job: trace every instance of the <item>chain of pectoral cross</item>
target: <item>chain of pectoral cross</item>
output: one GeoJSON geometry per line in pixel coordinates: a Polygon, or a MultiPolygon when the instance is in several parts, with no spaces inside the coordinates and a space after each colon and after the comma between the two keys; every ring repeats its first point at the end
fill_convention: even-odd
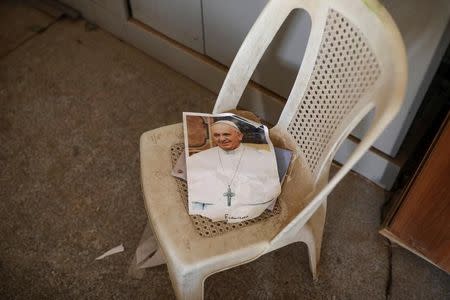
{"type": "MultiPolygon", "coordinates": [[[[227,206],[231,206],[231,202],[232,198],[233,197],[237,195],[231,190],[231,184],[233,183],[234,179],[238,172],[241,162],[243,155],[245,151],[245,147],[242,151],[241,155],[232,177],[228,184],[226,185],[228,186],[227,191],[222,195],[225,196],[227,199],[227,206]]],[[[225,175],[225,172],[222,161],[220,153],[220,151],[218,148],[218,153],[219,159],[222,169],[225,175]]]]}

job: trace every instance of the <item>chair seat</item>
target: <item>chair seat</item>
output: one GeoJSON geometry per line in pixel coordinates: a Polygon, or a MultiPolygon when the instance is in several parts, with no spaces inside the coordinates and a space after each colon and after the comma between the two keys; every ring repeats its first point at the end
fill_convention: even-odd
{"type": "Polygon", "coordinates": [[[311,177],[302,159],[297,159],[292,163],[294,171],[286,179],[279,200],[281,207],[281,213],[262,221],[213,237],[202,237],[197,233],[187,212],[177,188],[176,179],[172,177],[171,146],[184,141],[183,126],[179,123],[149,131],[143,134],[140,141],[141,169],[142,184],[146,208],[156,236],[169,264],[178,268],[182,266],[187,270],[194,268],[198,269],[212,265],[224,269],[238,265],[255,259],[266,252],[270,246],[270,242],[298,213],[307,203],[308,196],[313,189],[311,177]],[[295,194],[295,199],[289,196],[295,194]]]}

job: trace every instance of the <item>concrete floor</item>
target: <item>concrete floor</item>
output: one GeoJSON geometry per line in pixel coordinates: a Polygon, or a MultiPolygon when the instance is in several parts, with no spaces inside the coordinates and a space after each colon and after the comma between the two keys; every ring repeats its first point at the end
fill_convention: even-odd
{"type": "MultiPolygon", "coordinates": [[[[140,190],[138,141],[141,132],[180,121],[182,111],[210,112],[215,95],[102,30],[88,30],[84,21],[56,20],[34,9],[8,1],[2,1],[0,8],[0,299],[91,299],[170,299],[174,297],[166,266],[148,269],[142,279],[134,279],[127,274],[128,267],[146,222],[146,215],[140,190]],[[100,261],[93,260],[105,251],[123,242],[125,251],[100,261]]],[[[393,247],[377,233],[380,222],[380,212],[385,199],[384,191],[355,174],[349,174],[329,197],[329,206],[318,281],[313,283],[308,266],[306,247],[302,244],[291,245],[264,256],[256,261],[212,276],[206,280],[205,293],[206,299],[432,299],[450,299],[450,276],[399,247],[393,247]]]]}

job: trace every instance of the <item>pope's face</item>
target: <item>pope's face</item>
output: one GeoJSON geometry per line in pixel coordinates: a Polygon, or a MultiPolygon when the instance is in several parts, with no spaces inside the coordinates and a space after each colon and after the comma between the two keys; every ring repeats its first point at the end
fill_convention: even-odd
{"type": "Polygon", "coordinates": [[[243,134],[232,127],[228,125],[224,124],[217,124],[212,127],[212,132],[213,138],[216,144],[222,149],[226,151],[233,150],[237,148],[240,144],[242,140],[243,134]]]}

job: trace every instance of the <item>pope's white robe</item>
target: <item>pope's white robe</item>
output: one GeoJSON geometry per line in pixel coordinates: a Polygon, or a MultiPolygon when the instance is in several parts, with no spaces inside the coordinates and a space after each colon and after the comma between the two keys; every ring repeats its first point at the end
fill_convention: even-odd
{"type": "Polygon", "coordinates": [[[257,217],[277,198],[281,191],[274,151],[262,150],[242,144],[237,149],[230,151],[225,151],[218,147],[211,148],[191,156],[187,158],[187,174],[189,209],[189,213],[201,215],[216,221],[226,220],[230,222],[238,222],[257,217]],[[231,198],[231,203],[229,207],[227,198],[228,184],[233,194],[231,198]]]}

